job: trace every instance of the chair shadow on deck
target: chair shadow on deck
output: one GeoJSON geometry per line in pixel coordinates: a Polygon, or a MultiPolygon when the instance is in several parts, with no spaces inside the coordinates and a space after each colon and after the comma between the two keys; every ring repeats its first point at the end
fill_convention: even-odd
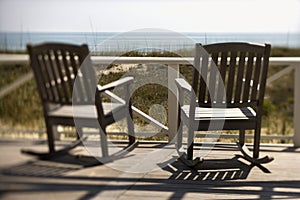
{"type": "Polygon", "coordinates": [[[22,163],[17,164],[3,169],[0,172],[1,174],[5,175],[14,176],[37,177],[60,177],[65,175],[66,173],[79,170],[84,168],[85,167],[84,163],[75,158],[77,157],[76,156],[69,154],[64,154],[66,155],[50,160],[52,161],[46,160],[32,160],[22,163]]]}
{"type": "Polygon", "coordinates": [[[232,180],[247,179],[248,176],[251,170],[254,166],[253,164],[247,164],[241,161],[238,156],[228,159],[213,159],[207,160],[200,164],[192,168],[189,167],[180,161],[177,161],[164,167],[163,169],[173,174],[168,178],[171,180],[183,180],[206,181],[223,181],[232,180]]]}

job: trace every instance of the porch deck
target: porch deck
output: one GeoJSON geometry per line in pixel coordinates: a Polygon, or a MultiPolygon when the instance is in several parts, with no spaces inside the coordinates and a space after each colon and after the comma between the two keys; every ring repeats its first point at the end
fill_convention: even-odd
{"type": "MultiPolygon", "coordinates": [[[[275,158],[274,162],[264,165],[271,173],[264,173],[262,169],[251,165],[234,154],[240,154],[235,144],[217,144],[208,155],[205,162],[195,169],[191,169],[185,166],[179,161],[166,165],[158,162],[156,170],[139,173],[131,173],[115,168],[116,163],[120,162],[124,169],[129,169],[134,163],[127,157],[112,163],[90,167],[83,167],[81,162],[76,161],[72,156],[66,156],[53,161],[41,161],[21,154],[19,149],[28,147],[38,149],[46,149],[45,141],[19,140],[10,140],[0,139],[0,199],[7,199],[114,199],[125,200],[136,199],[218,199],[300,199],[300,148],[295,148],[291,145],[283,145],[261,144],[261,155],[269,155],[275,158]]],[[[150,153],[165,146],[164,142],[141,142],[138,147],[131,154],[150,153]]],[[[83,147],[79,147],[72,153],[76,154],[85,151],[83,147]]],[[[70,141],[60,141],[58,145],[63,145],[70,141]]],[[[195,148],[199,150],[200,146],[195,148]]]]}

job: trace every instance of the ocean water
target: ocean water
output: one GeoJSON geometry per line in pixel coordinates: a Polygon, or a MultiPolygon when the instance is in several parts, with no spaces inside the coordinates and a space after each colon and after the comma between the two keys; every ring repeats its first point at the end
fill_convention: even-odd
{"type": "Polygon", "coordinates": [[[90,50],[100,52],[126,52],[130,50],[141,49],[145,51],[150,51],[160,49],[171,51],[173,50],[180,49],[191,48],[195,41],[203,44],[207,44],[219,42],[244,42],[265,43],[269,43],[273,46],[289,47],[294,48],[300,48],[300,33],[221,33],[201,33],[197,32],[181,33],[159,32],[131,32],[127,33],[105,32],[96,32],[94,33],[88,32],[13,32],[0,32],[0,50],[23,51],[26,49],[26,44],[31,43],[33,44],[45,42],[62,42],[78,44],[85,43],[89,45],[90,50]]]}

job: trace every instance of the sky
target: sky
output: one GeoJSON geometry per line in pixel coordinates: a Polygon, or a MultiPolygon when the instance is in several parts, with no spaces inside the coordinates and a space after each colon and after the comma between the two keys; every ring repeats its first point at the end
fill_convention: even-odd
{"type": "Polygon", "coordinates": [[[163,29],[181,32],[281,32],[285,33],[300,32],[300,0],[153,0],[151,1],[141,0],[35,0],[0,0],[0,31],[49,32],[119,32],[131,31],[138,29],[150,28],[163,29]]]}

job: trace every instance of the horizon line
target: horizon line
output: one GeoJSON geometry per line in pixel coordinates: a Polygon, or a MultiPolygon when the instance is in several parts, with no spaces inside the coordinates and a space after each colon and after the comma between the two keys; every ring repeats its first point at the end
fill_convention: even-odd
{"type": "MultiPolygon", "coordinates": [[[[210,33],[226,33],[231,34],[229,33],[236,34],[247,34],[251,33],[256,34],[300,34],[300,31],[269,31],[265,32],[259,31],[248,31],[250,32],[244,31],[219,31],[171,31],[165,30],[167,31],[148,31],[151,33],[160,33],[158,32],[165,33],[169,33],[167,32],[174,33],[201,33],[205,34],[210,33]]],[[[52,31],[54,30],[48,31],[23,31],[5,30],[0,30],[0,33],[117,33],[115,34],[122,33],[144,33],[147,31],[134,31],[136,30],[128,31],[52,31]]]]}

